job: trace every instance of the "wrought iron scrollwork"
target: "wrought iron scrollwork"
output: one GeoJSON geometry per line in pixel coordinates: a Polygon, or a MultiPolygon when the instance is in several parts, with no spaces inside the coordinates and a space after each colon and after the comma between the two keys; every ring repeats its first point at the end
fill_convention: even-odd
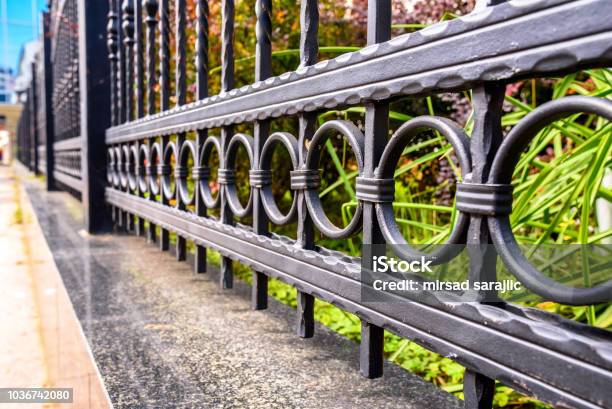
{"type": "Polygon", "coordinates": [[[406,260],[412,260],[424,257],[434,264],[438,264],[446,262],[453,258],[460,252],[465,241],[469,220],[469,216],[461,211],[457,216],[455,223],[445,244],[430,253],[421,252],[413,248],[404,238],[398,228],[395,218],[392,204],[393,198],[388,194],[381,198],[381,190],[389,190],[393,179],[396,166],[406,146],[424,129],[432,129],[438,132],[452,145],[461,167],[462,176],[466,177],[471,172],[471,162],[468,139],[463,129],[454,122],[444,118],[429,116],[421,116],[408,121],[397,130],[388,143],[382,155],[375,173],[375,181],[387,181],[380,184],[377,191],[378,199],[375,204],[377,217],[384,238],[398,256],[406,260]]]}
{"type": "MultiPolygon", "coordinates": [[[[598,115],[612,121],[612,101],[600,98],[579,96],[571,96],[545,103],[528,114],[513,128],[504,140],[493,161],[488,183],[494,185],[500,185],[510,184],[514,170],[522,152],[541,129],[555,121],[572,114],[581,113],[586,113],[598,115]]],[[[498,253],[508,268],[522,284],[532,291],[548,299],[562,303],[573,305],[591,304],[612,301],[612,279],[593,288],[577,288],[564,285],[546,277],[531,264],[522,253],[513,233],[508,214],[500,214],[488,218],[489,230],[498,253]]]]}
{"type": "MultiPolygon", "coordinates": [[[[315,133],[310,143],[306,157],[304,170],[310,171],[317,170],[323,148],[331,133],[336,132],[344,136],[347,140],[354,153],[356,159],[359,176],[363,171],[363,161],[364,135],[354,124],[348,121],[335,120],[324,123],[315,133]]],[[[334,225],[326,215],[320,200],[317,186],[310,184],[305,190],[306,201],[311,218],[318,229],[327,237],[334,239],[346,238],[358,232],[361,228],[362,205],[359,201],[354,214],[350,222],[344,228],[340,228],[334,225]]],[[[315,179],[310,178],[311,182],[315,179]]]]}
{"type": "Polygon", "coordinates": [[[235,170],[237,155],[239,146],[242,145],[245,149],[249,158],[250,164],[254,163],[253,158],[254,142],[252,137],[241,133],[237,133],[230,139],[225,156],[226,169],[219,169],[219,178],[221,184],[223,172],[226,175],[223,181],[227,200],[233,214],[238,217],[245,217],[252,211],[253,200],[252,187],[247,204],[244,207],[240,202],[236,185],[235,170]]]}
{"type": "Polygon", "coordinates": [[[183,142],[177,161],[177,169],[181,169],[181,172],[175,171],[177,189],[182,202],[187,205],[192,205],[195,199],[195,195],[189,192],[187,176],[188,176],[188,170],[189,156],[193,161],[196,156],[196,149],[194,144],[191,140],[183,142]]]}
{"type": "Polygon", "coordinates": [[[199,167],[193,170],[193,176],[197,183],[199,183],[201,196],[204,203],[207,208],[212,209],[218,207],[220,203],[220,192],[215,196],[212,192],[209,185],[210,175],[210,161],[213,150],[215,150],[219,156],[221,151],[219,138],[215,136],[209,136],[205,140],[201,150],[199,167]]]}
{"type": "Polygon", "coordinates": [[[141,144],[138,149],[138,153],[137,172],[139,189],[141,193],[147,193],[149,190],[150,181],[149,183],[150,172],[147,163],[149,163],[149,156],[150,158],[149,147],[145,144],[141,144]]]}
{"type": "Polygon", "coordinates": [[[162,192],[163,196],[168,200],[172,200],[175,196],[176,184],[173,183],[173,167],[172,162],[174,158],[176,167],[176,148],[174,142],[168,142],[164,150],[162,162],[158,165],[157,170],[161,180],[162,192]]]}
{"type": "Polygon", "coordinates": [[[292,135],[285,132],[276,132],[271,134],[264,144],[261,152],[260,167],[260,171],[269,174],[269,183],[261,184],[261,196],[264,208],[269,219],[274,223],[278,225],[284,225],[294,220],[296,215],[297,205],[297,192],[294,193],[291,206],[287,213],[283,214],[278,207],[273,196],[271,182],[272,171],[271,167],[272,163],[272,155],[276,146],[280,145],[287,149],[293,170],[297,170],[299,166],[298,157],[298,140],[292,135]]]}

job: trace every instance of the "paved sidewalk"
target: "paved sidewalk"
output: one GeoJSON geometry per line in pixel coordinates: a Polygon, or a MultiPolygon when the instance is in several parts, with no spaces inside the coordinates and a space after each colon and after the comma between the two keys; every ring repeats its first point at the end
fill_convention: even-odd
{"type": "Polygon", "coordinates": [[[0,165],[0,283],[0,314],[2,325],[0,336],[0,387],[68,387],[74,389],[74,404],[0,404],[0,408],[109,408],[110,404],[77,319],[29,200],[17,178],[13,168],[0,165]]]}
{"type": "Polygon", "coordinates": [[[86,337],[89,342],[114,406],[118,408],[347,408],[398,408],[431,409],[458,408],[463,406],[456,398],[393,364],[385,363],[385,377],[371,381],[360,376],[358,345],[317,324],[315,338],[303,340],[294,334],[295,311],[271,298],[268,311],[251,311],[250,306],[250,286],[237,280],[233,290],[220,290],[216,270],[196,276],[189,263],[178,263],[171,254],[160,252],[156,245],[147,244],[144,238],[118,234],[89,236],[83,232],[79,202],[67,194],[44,192],[40,184],[29,182],[26,187],[86,337]]]}

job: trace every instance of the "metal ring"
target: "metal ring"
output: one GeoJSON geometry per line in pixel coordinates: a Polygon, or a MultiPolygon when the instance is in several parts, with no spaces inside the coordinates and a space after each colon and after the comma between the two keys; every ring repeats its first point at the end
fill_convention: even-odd
{"type": "MultiPolygon", "coordinates": [[[[461,167],[462,176],[471,172],[471,160],[469,150],[469,142],[464,130],[451,120],[434,116],[420,116],[405,123],[396,131],[385,148],[374,176],[379,179],[393,179],[397,164],[406,146],[424,129],[434,129],[444,136],[454,149],[461,167]]],[[[417,260],[423,257],[435,264],[439,264],[449,261],[462,251],[465,242],[469,220],[469,215],[462,212],[458,212],[455,224],[446,243],[431,253],[422,252],[409,245],[401,233],[395,220],[392,199],[391,201],[375,203],[376,213],[384,238],[388,244],[398,256],[407,261],[417,260]]]]}
{"type": "MultiPolygon", "coordinates": [[[[244,146],[247,152],[251,166],[254,164],[253,158],[254,142],[252,137],[241,133],[237,133],[230,139],[225,157],[225,168],[229,170],[234,170],[235,168],[238,149],[240,145],[244,146]]],[[[249,214],[252,208],[253,197],[252,188],[251,189],[247,205],[243,207],[238,197],[236,186],[235,179],[229,178],[222,188],[224,190],[228,204],[233,214],[238,217],[243,217],[249,214]]]]}
{"type": "Polygon", "coordinates": [[[138,161],[138,150],[136,146],[132,144],[129,149],[128,161],[126,167],[126,171],[128,179],[128,186],[131,191],[136,191],[137,187],[138,187],[137,182],[138,182],[136,173],[136,169],[138,161]]]}
{"type": "MultiPolygon", "coordinates": [[[[348,121],[340,120],[333,120],[325,123],[316,131],[310,143],[306,158],[305,164],[306,170],[314,170],[318,168],[322,150],[332,131],[339,133],[346,137],[353,151],[357,161],[359,175],[362,176],[363,165],[364,135],[354,124],[348,121]]],[[[334,225],[329,219],[325,213],[320,200],[318,189],[311,187],[304,190],[306,201],[311,218],[321,233],[326,236],[333,239],[339,239],[348,237],[357,232],[361,229],[362,203],[358,202],[356,210],[352,219],[346,227],[340,228],[334,225]]]]}
{"type": "Polygon", "coordinates": [[[112,148],[113,151],[113,155],[115,159],[114,164],[113,180],[113,184],[116,188],[120,187],[120,170],[121,152],[119,146],[115,146],[116,147],[112,148]]]}
{"type": "Polygon", "coordinates": [[[180,151],[178,161],[179,166],[185,171],[176,178],[176,182],[181,201],[187,205],[193,204],[195,197],[195,193],[190,195],[188,188],[187,180],[188,160],[188,154],[190,154],[195,164],[196,152],[194,143],[190,140],[183,141],[180,151]]]}
{"type": "MultiPolygon", "coordinates": [[[[283,145],[289,154],[294,171],[299,166],[298,157],[298,143],[295,137],[289,133],[281,132],[275,132],[266,140],[261,150],[260,163],[260,170],[271,172],[272,159],[275,145],[279,144],[283,145]]],[[[289,211],[285,214],[282,213],[276,204],[272,190],[272,186],[270,184],[260,187],[262,204],[265,211],[271,221],[277,225],[283,225],[289,223],[295,218],[297,206],[297,192],[294,193],[292,203],[289,211]]]]}
{"type": "Polygon", "coordinates": [[[120,149],[121,161],[120,159],[119,166],[120,184],[122,188],[126,189],[128,186],[128,169],[129,163],[128,165],[129,151],[127,145],[122,145],[120,149]]]}
{"type": "MultiPolygon", "coordinates": [[[[206,172],[199,173],[199,189],[202,200],[207,208],[211,209],[219,206],[220,200],[220,194],[213,196],[212,192],[209,185],[210,171],[206,172]]],[[[212,136],[208,136],[205,140],[201,149],[199,163],[200,168],[210,169],[208,165],[213,148],[215,148],[219,156],[221,151],[219,138],[212,136]]]]}
{"type": "Polygon", "coordinates": [[[152,195],[156,196],[161,193],[161,181],[162,180],[158,179],[156,169],[157,163],[161,163],[161,148],[160,144],[156,142],[151,146],[149,160],[149,175],[150,173],[149,181],[150,191],[152,195]]]}
{"type": "Polygon", "coordinates": [[[176,148],[174,142],[168,142],[164,150],[163,158],[163,162],[158,168],[163,170],[161,176],[162,191],[165,198],[168,200],[175,199],[176,185],[172,186],[172,170],[171,159],[174,154],[175,166],[177,162],[176,148]]]}
{"type": "MultiPolygon", "coordinates": [[[[568,115],[584,112],[600,116],[612,121],[612,102],[600,98],[580,96],[571,96],[545,103],[528,114],[513,128],[503,141],[494,158],[488,183],[503,184],[510,184],[514,170],[519,160],[521,154],[541,129],[553,122],[568,115]]],[[[566,286],[547,277],[535,268],[523,255],[514,236],[508,214],[488,218],[489,228],[493,242],[502,260],[515,277],[530,290],[552,301],[572,305],[579,305],[609,302],[612,298],[612,280],[591,288],[578,288],[566,286]]]]}
{"type": "Polygon", "coordinates": [[[137,172],[139,189],[142,194],[148,192],[149,184],[147,178],[148,178],[147,166],[150,164],[149,159],[149,147],[145,144],[140,144],[139,149],[139,158],[138,163],[139,171],[137,172]]]}
{"type": "Polygon", "coordinates": [[[107,151],[107,180],[108,184],[112,186],[115,176],[115,160],[114,149],[112,148],[108,148],[107,151]]]}

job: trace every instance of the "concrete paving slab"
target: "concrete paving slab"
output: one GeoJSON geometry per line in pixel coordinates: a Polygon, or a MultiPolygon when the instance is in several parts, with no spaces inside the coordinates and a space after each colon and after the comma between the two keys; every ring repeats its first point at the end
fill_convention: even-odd
{"type": "Polygon", "coordinates": [[[2,319],[2,328],[0,332],[0,387],[10,388],[23,387],[65,387],[74,389],[74,400],[72,404],[34,404],[30,403],[0,404],[1,408],[109,408],[111,405],[76,316],[30,203],[11,168],[0,165],[0,277],[2,281],[0,288],[0,315],[2,319]]]}

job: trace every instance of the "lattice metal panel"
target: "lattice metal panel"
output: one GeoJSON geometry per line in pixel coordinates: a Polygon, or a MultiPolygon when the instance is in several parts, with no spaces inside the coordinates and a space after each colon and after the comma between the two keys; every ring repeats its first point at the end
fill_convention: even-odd
{"type": "Polygon", "coordinates": [[[78,13],[76,0],[58,0],[51,3],[52,64],[53,68],[53,86],[52,95],[54,114],[55,140],[59,141],[80,136],[80,105],[78,31],[78,13]]]}
{"type": "MultiPolygon", "coordinates": [[[[196,243],[196,272],[206,271],[206,247],[221,252],[221,287],[232,288],[232,259],[253,268],[253,308],[266,308],[268,276],[279,278],[298,289],[297,332],[302,337],[313,336],[313,304],[315,296],[358,315],[362,320],[361,370],[366,377],[381,376],[383,328],[415,341],[468,367],[463,387],[468,408],[490,406],[495,379],[559,407],[599,408],[612,407],[612,338],[609,334],[545,313],[502,302],[494,304],[444,302],[428,293],[415,295],[411,302],[400,301],[391,293],[381,303],[364,303],[359,275],[361,267],[371,268],[368,253],[362,259],[315,246],[315,232],[342,241],[362,231],[364,243],[402,244],[393,250],[406,261],[424,257],[443,264],[457,256],[457,248],[493,243],[499,257],[517,279],[534,292],[553,301],[578,305],[612,301],[612,280],[593,288],[576,288],[550,280],[528,262],[519,249],[508,219],[513,206],[511,177],[521,152],[541,127],[561,116],[584,111],[612,120],[612,102],[603,98],[569,97],[551,102],[529,113],[502,141],[501,111],[507,81],[575,71],[582,68],[608,66],[612,61],[612,2],[605,0],[569,0],[501,1],[460,18],[391,39],[391,1],[368,1],[368,48],[317,63],[318,1],[301,0],[301,67],[271,78],[272,1],[257,0],[255,83],[234,89],[234,1],[222,0],[221,93],[208,96],[208,2],[196,1],[196,102],[186,103],[186,0],[175,0],[172,14],[169,0],[111,1],[107,32],[111,77],[113,127],[107,130],[107,199],[117,223],[144,235],[144,220],[149,221],[148,238],[168,250],[170,232],[177,233],[177,259],[186,259],[186,239],[196,243]],[[457,190],[457,220],[447,242],[432,254],[423,254],[409,246],[399,232],[393,209],[394,174],[399,157],[418,131],[425,128],[436,132],[452,144],[463,174],[457,190]],[[344,136],[357,159],[356,210],[346,227],[337,227],[327,218],[319,197],[321,156],[327,140],[334,134],[344,136]],[[421,96],[472,89],[475,126],[470,139],[462,128],[449,119],[426,116],[411,119],[388,138],[389,102],[400,96],[421,96]],[[293,203],[288,213],[280,212],[271,193],[271,154],[277,144],[289,151],[293,203]],[[319,126],[315,117],[319,111],[365,104],[365,131],[349,121],[333,120],[319,126]],[[238,200],[237,153],[240,146],[248,153],[250,197],[246,205],[238,200]],[[300,127],[296,135],[270,131],[271,119],[297,115],[300,127]],[[296,221],[296,240],[270,233],[269,224],[281,225],[296,221]],[[218,196],[212,193],[210,160],[215,151],[219,153],[218,196]],[[234,125],[251,124],[253,136],[234,132],[234,125]],[[235,219],[250,216],[253,225],[240,225],[235,219]],[[170,59],[174,57],[175,79],[171,81],[170,59]],[[211,209],[217,209],[221,217],[206,216],[211,209]],[[176,53],[170,54],[171,38],[176,43],[176,53]],[[194,181],[196,191],[190,191],[187,181],[194,181]],[[187,132],[196,132],[195,140],[187,139],[187,132]],[[208,132],[220,127],[218,137],[208,132]],[[173,91],[175,106],[169,106],[173,91]]],[[[495,265],[495,258],[471,252],[470,279],[482,279],[495,265]]]]}

